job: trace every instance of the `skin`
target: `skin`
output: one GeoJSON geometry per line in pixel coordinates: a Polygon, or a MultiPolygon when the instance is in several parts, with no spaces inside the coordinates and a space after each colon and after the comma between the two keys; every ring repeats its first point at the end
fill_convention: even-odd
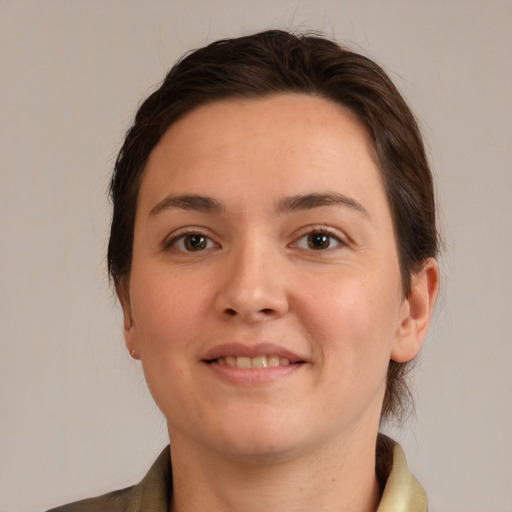
{"type": "Polygon", "coordinates": [[[227,100],[200,107],[172,125],[150,155],[141,185],[135,223],[132,270],[126,284],[119,292],[124,312],[124,331],[128,350],[141,360],[150,391],[166,418],[172,447],[175,498],[172,510],[325,510],[375,511],[380,495],[375,475],[375,448],[389,360],[408,361],[416,356],[424,339],[438,287],[438,264],[430,259],[413,279],[411,296],[403,298],[393,224],[376,163],[370,155],[367,134],[351,113],[325,99],[289,94],[254,100],[227,100]],[[300,362],[270,370],[234,370],[218,364],[207,357],[236,349],[250,353],[289,351],[300,362]]]}

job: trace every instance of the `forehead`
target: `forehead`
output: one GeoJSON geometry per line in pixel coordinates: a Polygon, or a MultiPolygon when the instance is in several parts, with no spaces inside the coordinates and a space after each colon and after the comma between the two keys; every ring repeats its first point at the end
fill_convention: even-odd
{"type": "Polygon", "coordinates": [[[251,192],[265,187],[269,195],[286,195],[306,193],[318,188],[331,189],[344,193],[346,187],[353,194],[359,195],[372,188],[382,195],[379,171],[372,156],[371,145],[365,129],[353,113],[335,103],[323,98],[298,94],[282,94],[263,98],[246,100],[234,99],[222,100],[197,108],[170,126],[149,157],[141,185],[140,198],[142,203],[150,196],[153,203],[169,192],[206,194],[214,196],[232,193],[249,198],[251,192]]]}

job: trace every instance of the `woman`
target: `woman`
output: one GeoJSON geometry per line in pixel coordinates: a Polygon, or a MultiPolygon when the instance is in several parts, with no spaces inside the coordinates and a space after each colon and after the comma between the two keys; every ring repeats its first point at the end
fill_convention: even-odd
{"type": "Polygon", "coordinates": [[[386,74],[375,63],[322,38],[271,31],[237,39],[221,41],[191,53],[173,67],[159,89],[142,104],[120,152],[110,187],[114,208],[108,255],[109,269],[124,311],[124,336],[131,356],[141,361],[152,396],[166,417],[171,445],[165,449],[140,485],[56,509],[63,511],[262,511],[426,511],[426,494],[408,470],[400,447],[377,431],[382,420],[403,414],[408,394],[404,376],[409,362],[417,355],[427,331],[438,288],[437,239],[432,180],[415,119],[386,74]]]}

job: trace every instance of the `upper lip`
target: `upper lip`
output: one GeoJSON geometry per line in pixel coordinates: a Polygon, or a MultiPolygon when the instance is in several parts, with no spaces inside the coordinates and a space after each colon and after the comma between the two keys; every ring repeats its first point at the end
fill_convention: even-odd
{"type": "Polygon", "coordinates": [[[306,360],[299,355],[285,348],[275,344],[269,343],[246,344],[237,342],[218,345],[206,352],[201,359],[205,361],[211,361],[219,358],[232,356],[233,357],[248,357],[252,358],[260,356],[276,356],[288,359],[292,363],[302,362],[306,360]]]}

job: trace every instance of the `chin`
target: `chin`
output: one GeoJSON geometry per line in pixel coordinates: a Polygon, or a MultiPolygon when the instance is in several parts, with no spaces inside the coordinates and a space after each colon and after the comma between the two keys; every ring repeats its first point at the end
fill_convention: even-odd
{"type": "Polygon", "coordinates": [[[294,443],[284,436],[279,436],[281,439],[270,439],[271,435],[264,438],[260,436],[253,437],[245,436],[236,440],[232,439],[219,448],[224,454],[226,458],[251,465],[264,465],[280,463],[293,458],[302,451],[300,447],[302,443],[298,442],[294,443]]]}
{"type": "Polygon", "coordinates": [[[270,464],[288,460],[306,451],[308,446],[312,444],[310,437],[303,429],[303,425],[289,417],[285,418],[275,416],[269,417],[259,413],[258,417],[249,417],[240,418],[235,422],[230,422],[220,428],[214,439],[209,440],[216,445],[216,450],[224,454],[231,459],[252,464],[270,464]]]}

